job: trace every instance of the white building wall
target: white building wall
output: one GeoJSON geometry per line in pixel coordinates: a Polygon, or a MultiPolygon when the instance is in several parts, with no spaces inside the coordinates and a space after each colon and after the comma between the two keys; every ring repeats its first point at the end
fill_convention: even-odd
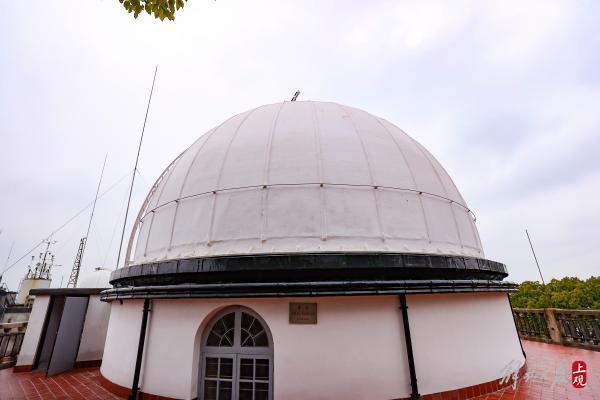
{"type": "Polygon", "coordinates": [[[78,353],[76,361],[85,361],[98,360],[102,359],[108,326],[111,304],[105,302],[101,302],[99,294],[90,296],[83,329],[78,353]]]}
{"type": "Polygon", "coordinates": [[[51,280],[47,279],[24,279],[21,283],[18,293],[15,299],[15,303],[20,304],[24,304],[27,302],[30,290],[35,289],[45,289],[49,288],[51,284],[51,280]]]}
{"type": "MultiPolygon", "coordinates": [[[[290,400],[301,399],[385,399],[410,397],[410,382],[398,296],[289,298],[265,299],[208,299],[154,300],[150,316],[141,379],[142,392],[189,400],[197,396],[198,371],[201,334],[214,314],[227,305],[241,305],[251,308],[263,318],[271,331],[274,343],[274,398],[290,400]],[[318,303],[318,325],[289,324],[289,301],[318,303]]],[[[408,311],[420,394],[433,393],[470,386],[501,378],[503,367],[513,360],[523,363],[523,357],[505,293],[422,295],[407,295],[408,311]]],[[[109,380],[124,387],[131,387],[142,313],[142,301],[125,301],[123,305],[113,302],[101,373],[109,380]]]]}
{"type": "MultiPolygon", "coordinates": [[[[153,302],[141,380],[142,392],[184,399],[196,398],[201,334],[214,313],[228,305],[244,305],[254,310],[266,321],[272,333],[274,344],[274,399],[385,399],[409,396],[410,387],[401,316],[397,296],[357,297],[202,300],[157,300],[153,302]],[[289,301],[318,302],[318,325],[289,325],[289,301]]],[[[101,372],[109,380],[122,386],[131,387],[142,311],[142,301],[125,301],[123,305],[114,302],[101,372]]]]}
{"type": "Polygon", "coordinates": [[[35,357],[39,340],[43,327],[48,306],[50,300],[50,296],[40,296],[38,295],[34,301],[28,324],[17,361],[16,366],[27,365],[32,365],[35,357]]]}
{"type": "Polygon", "coordinates": [[[427,394],[466,387],[498,379],[503,375],[504,368],[513,360],[521,366],[524,360],[506,293],[471,293],[465,294],[413,295],[407,297],[409,321],[420,394],[427,394]]]}
{"type": "Polygon", "coordinates": [[[10,323],[12,323],[27,322],[30,314],[25,312],[5,312],[5,313],[0,321],[1,324],[10,323]]]}
{"type": "MultiPolygon", "coordinates": [[[[142,315],[143,301],[139,300],[131,300],[121,304],[117,301],[111,303],[111,308],[101,369],[101,374],[114,383],[126,387],[131,387],[134,372],[142,315]]],[[[176,330],[174,326],[172,330],[176,330]]]]}

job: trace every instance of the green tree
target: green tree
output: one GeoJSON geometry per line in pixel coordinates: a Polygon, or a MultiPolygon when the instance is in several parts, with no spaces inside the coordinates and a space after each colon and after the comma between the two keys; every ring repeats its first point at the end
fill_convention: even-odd
{"type": "Polygon", "coordinates": [[[166,18],[171,21],[175,19],[175,12],[184,7],[186,0],[119,0],[119,1],[129,13],[133,13],[135,19],[137,18],[141,12],[145,12],[150,15],[152,15],[156,18],[162,21],[166,18]]]}
{"type": "Polygon", "coordinates": [[[548,284],[543,285],[536,281],[526,281],[520,284],[517,292],[511,293],[511,301],[514,307],[519,308],[553,308],[576,309],[600,309],[600,277],[592,277],[584,281],[575,277],[566,277],[559,280],[553,278],[548,284]]]}

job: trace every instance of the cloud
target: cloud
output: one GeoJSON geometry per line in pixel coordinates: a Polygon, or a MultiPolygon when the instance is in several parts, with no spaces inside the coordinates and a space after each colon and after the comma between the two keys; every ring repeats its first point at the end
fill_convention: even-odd
{"type": "Polygon", "coordinates": [[[535,194],[523,197],[518,200],[479,208],[478,224],[487,257],[506,263],[513,280],[540,280],[524,230],[529,230],[545,279],[558,278],[565,276],[579,276],[583,278],[596,275],[599,267],[600,247],[600,212],[597,199],[600,184],[600,169],[592,174],[566,182],[535,194]]]}
{"type": "MultiPolygon", "coordinates": [[[[390,120],[425,145],[444,165],[477,215],[483,243],[490,258],[506,262],[515,279],[536,278],[530,272],[530,254],[522,232],[528,226],[549,275],[590,275],[597,257],[598,210],[594,202],[598,194],[600,119],[597,110],[600,94],[600,44],[596,19],[600,6],[592,2],[524,2],[460,1],[286,2],[274,1],[189,1],[175,23],[161,23],[145,16],[135,20],[117,3],[68,0],[59,7],[47,2],[12,2],[0,17],[0,188],[0,266],[14,240],[13,260],[92,199],[104,154],[109,152],[104,188],[131,170],[155,64],[160,67],[140,161],[141,178],[137,180],[130,216],[135,214],[150,185],[166,165],[196,138],[231,115],[262,104],[289,99],[296,88],[301,89],[301,99],[332,100],[358,107],[390,120]]],[[[124,181],[99,203],[84,264],[85,272],[106,262],[115,263],[123,207],[128,187],[124,181]]],[[[85,213],[58,235],[56,281],[67,275],[88,219],[85,213]]],[[[27,264],[23,262],[4,277],[15,288],[27,264]]]]}

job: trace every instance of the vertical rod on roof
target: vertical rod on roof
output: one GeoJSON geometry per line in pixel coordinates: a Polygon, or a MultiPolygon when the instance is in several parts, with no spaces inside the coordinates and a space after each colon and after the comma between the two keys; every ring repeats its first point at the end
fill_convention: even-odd
{"type": "Polygon", "coordinates": [[[131,391],[130,395],[128,396],[128,400],[138,400],[140,393],[139,381],[143,356],[146,333],[147,328],[148,314],[150,311],[150,304],[151,300],[149,298],[145,298],[143,305],[143,310],[140,333],[137,352],[134,374],[131,391]]]}
{"type": "Polygon", "coordinates": [[[2,271],[0,271],[0,283],[1,285],[2,281],[3,274],[6,270],[11,257],[15,241],[14,243],[14,240],[11,244],[6,261],[4,267],[2,271]]]}
{"type": "Polygon", "coordinates": [[[99,192],[101,185],[105,168],[105,166],[107,158],[107,154],[105,154],[105,156],[101,173],[97,188],[96,194],[94,200],[89,221],[88,226],[85,237],[88,238],[94,214],[97,201],[98,200],[99,192]]]}
{"type": "Polygon", "coordinates": [[[408,309],[406,301],[406,294],[399,294],[400,302],[400,307],[402,314],[403,324],[405,339],[405,343],[407,354],[410,378],[411,389],[411,393],[410,400],[415,400],[420,399],[420,395],[418,391],[418,386],[412,344],[409,322],[408,315],[408,309]]]}
{"type": "Polygon", "coordinates": [[[123,226],[121,239],[119,244],[119,248],[117,261],[116,268],[118,268],[121,254],[123,241],[125,232],[128,214],[135,178],[140,153],[147,119],[154,87],[156,78],[158,65],[155,68],[153,80],[149,97],[146,111],[142,129],[135,163],[132,178],[126,209],[123,226]]]}
{"type": "Polygon", "coordinates": [[[522,353],[525,359],[527,359],[527,356],[524,350],[522,343],[521,338],[517,324],[516,318],[514,312],[510,296],[510,293],[507,293],[508,303],[509,301],[509,306],[511,310],[511,313],[513,317],[513,321],[515,328],[516,333],[519,340],[520,345],[522,353]]]}
{"type": "MultiPolygon", "coordinates": [[[[106,163],[107,157],[106,153],[104,160],[94,200],[87,229],[86,234],[80,241],[80,244],[70,276],[66,287],[71,287],[76,288],[80,272],[81,265],[83,260],[84,254],[90,231],[92,223],[96,205],[98,198],[106,163]]],[[[61,285],[62,287],[62,280],[61,285]]]]}
{"type": "Polygon", "coordinates": [[[545,283],[536,255],[531,241],[530,236],[527,229],[525,229],[526,234],[532,251],[537,267],[542,281],[542,284],[545,285],[545,283]]]}

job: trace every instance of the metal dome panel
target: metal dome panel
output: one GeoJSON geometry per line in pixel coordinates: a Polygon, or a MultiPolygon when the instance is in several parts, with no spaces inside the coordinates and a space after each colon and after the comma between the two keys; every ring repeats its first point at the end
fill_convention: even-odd
{"type": "Polygon", "coordinates": [[[405,253],[460,256],[482,258],[483,253],[472,214],[448,174],[426,149],[393,124],[361,110],[333,103],[305,101],[266,105],[234,116],[201,137],[166,169],[151,190],[139,214],[130,242],[127,261],[130,266],[170,260],[235,255],[348,252],[405,253]]]}

